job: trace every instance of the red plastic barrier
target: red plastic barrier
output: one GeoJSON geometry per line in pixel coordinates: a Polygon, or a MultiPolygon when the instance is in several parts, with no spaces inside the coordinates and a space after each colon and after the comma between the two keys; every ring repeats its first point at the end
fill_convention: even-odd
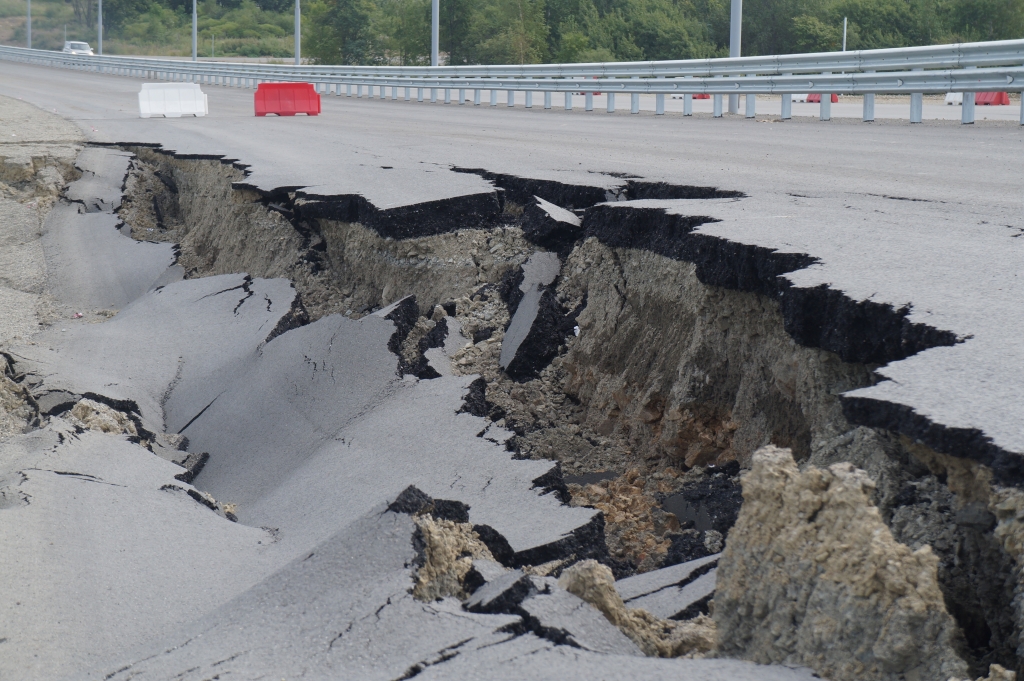
{"type": "Polygon", "coordinates": [[[321,110],[320,96],[311,83],[299,82],[275,82],[273,83],[259,83],[254,98],[256,116],[265,116],[269,113],[281,116],[293,116],[300,112],[310,116],[318,115],[321,110]]]}
{"type": "Polygon", "coordinates": [[[711,95],[707,94],[694,94],[692,99],[698,99],[702,100],[707,99],[711,99],[711,95]]]}
{"type": "Polygon", "coordinates": [[[1006,92],[978,92],[975,96],[975,101],[976,105],[1009,105],[1010,103],[1008,95],[1006,92]]]}
{"type": "MultiPolygon", "coordinates": [[[[807,103],[821,103],[821,94],[809,94],[807,98],[807,103]]],[[[838,103],[838,95],[832,92],[831,97],[831,103],[838,103]]]]}

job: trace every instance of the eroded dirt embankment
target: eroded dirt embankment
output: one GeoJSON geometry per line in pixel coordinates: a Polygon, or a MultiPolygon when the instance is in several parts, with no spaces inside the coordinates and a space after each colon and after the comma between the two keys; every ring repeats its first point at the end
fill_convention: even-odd
{"type": "MultiPolygon", "coordinates": [[[[406,230],[399,239],[389,230],[337,218],[352,213],[351,207],[328,210],[323,199],[287,193],[264,195],[243,186],[244,171],[216,160],[181,159],[140,147],[120,214],[136,237],[180,242],[186,277],[235,272],[292,279],[302,302],[293,319],[297,325],[335,312],[358,317],[412,293],[420,311],[401,348],[403,370],[430,379],[423,355],[458,327],[465,339],[449,370],[481,376],[487,385],[466,406],[517,433],[509,443],[516,456],[558,460],[566,479],[545,482],[566,501],[604,510],[613,569],[620,574],[648,570],[720,551],[740,509],[738,470],[750,468],[752,452],[767,444],[791,448],[798,464],[819,469],[845,462],[865,471],[874,484],[862,489],[897,544],[912,551],[931,546],[937,587],[955,623],[935,650],[964,660],[976,676],[992,662],[1018,669],[1017,640],[1021,626],[1019,491],[994,485],[983,466],[933,452],[885,430],[851,424],[844,415],[839,393],[874,382],[872,366],[952,341],[944,332],[906,324],[906,312],[854,304],[829,291],[801,292],[780,302],[777,274],[807,264],[805,257],[732,272],[727,263],[762,256],[737,249],[693,249],[684,238],[700,218],[668,225],[662,211],[593,205],[611,197],[582,188],[548,187],[492,176],[507,189],[489,207],[473,206],[480,228],[406,230]],[[544,293],[531,348],[551,359],[520,372],[502,370],[498,362],[504,335],[522,297],[520,267],[540,245],[561,254],[561,275],[544,293]],[[534,193],[575,211],[582,223],[557,234],[539,227],[531,198],[534,193]]],[[[626,198],[712,198],[730,194],[637,184],[626,198]]],[[[759,660],[764,646],[755,642],[731,652],[759,660]]],[[[796,607],[798,618],[819,607],[805,601],[796,607]]],[[[788,661],[814,662],[795,653],[788,661]]],[[[877,678],[895,672],[881,665],[877,678]]]]}

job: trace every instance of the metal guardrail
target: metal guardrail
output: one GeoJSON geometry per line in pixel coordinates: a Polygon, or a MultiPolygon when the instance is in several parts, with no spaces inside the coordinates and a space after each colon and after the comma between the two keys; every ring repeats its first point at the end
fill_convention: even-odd
{"type": "MultiPolygon", "coordinates": [[[[506,91],[508,106],[514,105],[515,92],[525,92],[526,106],[531,108],[533,93],[543,94],[545,108],[551,108],[552,93],[564,93],[566,110],[573,108],[573,94],[584,94],[586,110],[593,109],[592,92],[607,93],[607,111],[615,111],[615,94],[631,94],[631,112],[639,112],[639,94],[657,95],[656,114],[664,113],[664,94],[684,95],[684,116],[692,113],[692,94],[714,95],[714,116],[722,116],[722,95],[782,94],[782,118],[791,118],[791,93],[822,93],[821,119],[830,119],[830,94],[864,95],[864,121],[874,120],[874,93],[911,94],[910,122],[921,122],[923,93],[965,92],[962,121],[970,124],[974,119],[973,92],[1024,90],[1024,40],[988,42],[877,50],[715,59],[579,64],[431,67],[299,66],[193,61],[112,56],[81,56],[41,50],[0,46],[0,59],[108,74],[254,88],[263,81],[312,81],[320,92],[353,95],[361,98],[364,86],[371,98],[376,87],[382,99],[391,87],[391,99],[398,99],[398,89],[404,89],[404,99],[408,101],[414,88],[419,102],[429,90],[431,102],[437,101],[437,90],[443,90],[445,103],[451,103],[451,90],[458,90],[458,103],[466,103],[466,91],[473,90],[473,104],[481,104],[481,91],[490,91],[490,106],[497,106],[498,92],[506,91]]],[[[754,117],[755,96],[746,97],[746,117],[754,117]]]]}

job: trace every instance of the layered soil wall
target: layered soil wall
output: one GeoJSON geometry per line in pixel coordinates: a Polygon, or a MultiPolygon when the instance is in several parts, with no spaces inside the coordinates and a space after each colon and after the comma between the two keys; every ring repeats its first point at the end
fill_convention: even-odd
{"type": "MultiPolygon", "coordinates": [[[[497,365],[502,339],[518,303],[515,291],[518,268],[538,246],[530,241],[529,212],[495,198],[497,208],[481,217],[481,225],[398,229],[398,216],[384,216],[387,228],[337,218],[343,211],[324,210],[325,197],[310,199],[285,191],[270,196],[243,186],[244,170],[216,160],[176,158],[153,149],[135,149],[138,159],[121,214],[136,235],[179,242],[186,276],[240,272],[262,277],[286,276],[294,282],[308,320],[332,313],[360,315],[415,294],[418,313],[402,348],[403,367],[424,366],[417,357],[460,328],[463,337],[449,372],[481,375],[487,385],[472,408],[516,434],[508,443],[514,456],[558,459],[566,478],[542,483],[565,501],[604,509],[613,570],[620,574],[651,569],[720,551],[739,510],[738,470],[750,468],[752,452],[767,444],[790,448],[798,464],[819,469],[844,462],[864,471],[874,484],[863,488],[894,540],[915,552],[928,544],[936,558],[935,581],[959,633],[946,635],[973,673],[983,673],[990,662],[1018,669],[1020,531],[1016,530],[1019,494],[991,485],[983,466],[972,464],[953,478],[950,463],[891,432],[848,422],[839,394],[874,382],[873,366],[951,340],[948,333],[907,324],[905,313],[857,305],[830,291],[804,292],[780,302],[778,273],[807,263],[799,257],[745,274],[743,249],[719,247],[714,261],[687,251],[687,231],[700,221],[677,225],[680,248],[627,239],[608,227],[617,217],[642,222],[648,213],[624,208],[587,210],[579,234],[559,242],[563,271],[544,295],[550,319],[544,322],[553,359],[529,375],[512,377],[497,365]],[[666,514],[662,505],[679,495],[711,520],[705,526],[666,514]],[[850,331],[840,334],[828,323],[830,314],[850,331]]],[[[732,651],[759,660],[763,650],[732,651]]]]}

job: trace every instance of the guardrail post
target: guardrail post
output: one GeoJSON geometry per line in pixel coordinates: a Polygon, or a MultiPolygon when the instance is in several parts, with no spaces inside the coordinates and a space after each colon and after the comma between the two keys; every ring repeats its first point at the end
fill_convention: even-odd
{"type": "Polygon", "coordinates": [[[665,96],[664,94],[656,94],[656,115],[663,115],[665,112],[664,108],[665,96]]]}
{"type": "Polygon", "coordinates": [[[392,86],[392,95],[391,99],[396,102],[398,98],[398,89],[400,89],[396,86],[392,86]]]}
{"type": "Polygon", "coordinates": [[[962,96],[962,124],[973,124],[975,121],[975,107],[976,101],[974,92],[965,92],[962,96]]]}
{"type": "Polygon", "coordinates": [[[746,118],[752,119],[756,117],[756,94],[745,94],[746,101],[745,104],[746,109],[745,114],[746,118]]]}
{"type": "Polygon", "coordinates": [[[910,110],[910,123],[921,123],[923,114],[923,93],[911,93],[910,110]]]}
{"type": "Polygon", "coordinates": [[[784,93],[780,96],[782,100],[781,105],[781,114],[780,116],[782,120],[790,120],[792,117],[792,93],[784,93]]]}
{"type": "Polygon", "coordinates": [[[1021,126],[1024,126],[1024,91],[1022,91],[1021,94],[1020,120],[1019,122],[1021,126]]]}
{"type": "Polygon", "coordinates": [[[631,93],[631,114],[639,114],[639,93],[631,93]]]}
{"type": "Polygon", "coordinates": [[[532,108],[532,91],[526,91],[525,96],[525,108],[532,108]]]}
{"type": "Polygon", "coordinates": [[[507,90],[507,107],[514,107],[515,101],[515,90],[507,90]]]}
{"type": "Polygon", "coordinates": [[[360,84],[356,84],[356,97],[358,98],[362,98],[362,85],[360,84]]]}
{"type": "Polygon", "coordinates": [[[872,92],[863,96],[863,122],[873,122],[875,119],[875,96],[872,92]]]}
{"type": "Polygon", "coordinates": [[[430,91],[430,102],[432,103],[436,103],[437,101],[437,88],[431,88],[430,91]]]}
{"type": "Polygon", "coordinates": [[[549,111],[552,107],[552,97],[550,91],[544,91],[544,109],[549,111]]]}
{"type": "Polygon", "coordinates": [[[721,118],[723,115],[723,109],[722,94],[714,94],[713,97],[713,118],[721,118]]]}
{"type": "Polygon", "coordinates": [[[465,89],[460,88],[458,91],[458,104],[463,106],[466,100],[465,93],[465,89]]]}
{"type": "Polygon", "coordinates": [[[351,98],[352,94],[352,84],[350,83],[346,83],[346,96],[351,98]]]}
{"type": "Polygon", "coordinates": [[[446,104],[450,104],[451,102],[451,89],[449,88],[445,88],[444,91],[444,103],[446,104]]]}
{"type": "MultiPolygon", "coordinates": [[[[911,93],[910,114],[910,123],[921,123],[923,114],[923,93],[911,93]]],[[[924,71],[920,68],[912,69],[912,71],[924,71]]]]}
{"type": "Polygon", "coordinates": [[[496,108],[498,101],[498,91],[493,89],[490,92],[490,100],[489,105],[496,108]]]}
{"type": "Polygon", "coordinates": [[[410,101],[411,99],[411,88],[409,87],[405,87],[404,90],[404,101],[410,101]]]}
{"type": "Polygon", "coordinates": [[[615,93],[609,92],[607,95],[607,105],[606,109],[607,113],[614,113],[615,109],[615,93]]]}
{"type": "Polygon", "coordinates": [[[585,100],[585,111],[593,111],[593,92],[586,92],[584,96],[585,100]]]}
{"type": "Polygon", "coordinates": [[[417,101],[419,102],[423,102],[424,100],[424,88],[417,88],[417,101]]]}
{"type": "MultiPolygon", "coordinates": [[[[821,121],[829,121],[831,117],[831,93],[822,93],[820,99],[820,115],[819,117],[821,121]]],[[[831,74],[822,74],[826,76],[831,74]]]]}
{"type": "Polygon", "coordinates": [[[565,92],[565,98],[564,107],[566,111],[571,111],[573,107],[572,102],[572,92],[565,92]]]}
{"type": "Polygon", "coordinates": [[[479,106],[481,103],[481,89],[474,89],[474,106],[479,106]]]}
{"type": "Polygon", "coordinates": [[[692,108],[693,96],[690,92],[683,95],[684,109],[683,116],[692,116],[692,108]]]}

